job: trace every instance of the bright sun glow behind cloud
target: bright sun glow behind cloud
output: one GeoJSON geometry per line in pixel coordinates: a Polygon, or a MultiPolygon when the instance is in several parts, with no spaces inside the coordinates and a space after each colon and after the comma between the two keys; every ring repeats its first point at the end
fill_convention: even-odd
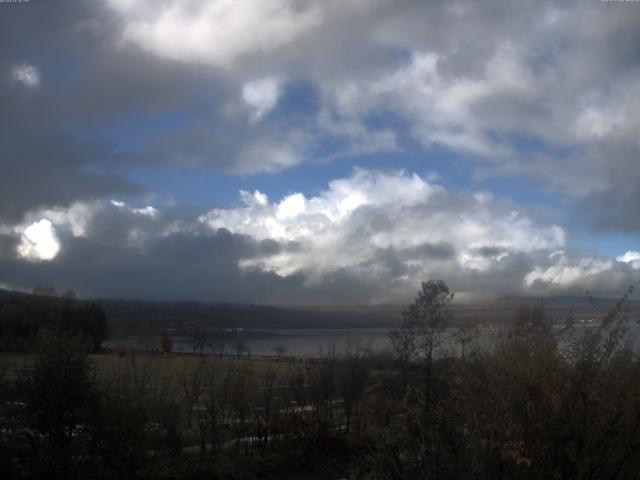
{"type": "Polygon", "coordinates": [[[56,234],[55,230],[51,221],[47,219],[43,219],[33,223],[24,229],[21,236],[21,241],[18,247],[18,253],[24,258],[33,261],[45,261],[52,260],[56,257],[60,250],[60,243],[56,234]]]}

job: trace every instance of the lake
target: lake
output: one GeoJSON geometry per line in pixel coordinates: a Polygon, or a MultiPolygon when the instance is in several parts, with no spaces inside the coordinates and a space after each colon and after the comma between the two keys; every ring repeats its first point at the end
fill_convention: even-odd
{"type": "MultiPolygon", "coordinates": [[[[336,354],[342,354],[348,351],[368,349],[379,352],[390,349],[391,345],[388,335],[389,330],[381,328],[361,328],[359,329],[240,329],[236,332],[229,332],[224,349],[224,355],[235,355],[240,351],[243,356],[273,356],[280,355],[307,358],[322,356],[334,349],[336,354]]],[[[105,348],[159,348],[160,342],[158,337],[141,337],[116,338],[105,342],[105,348]]],[[[481,327],[478,342],[481,348],[490,348],[500,327],[481,327]]],[[[455,334],[455,329],[449,329],[444,332],[443,347],[454,355],[459,353],[460,346],[458,342],[451,337],[455,334]]],[[[193,349],[186,337],[172,336],[174,353],[193,353],[193,349]]],[[[640,326],[634,323],[629,325],[629,339],[634,344],[634,349],[638,350],[637,338],[640,338],[640,326]]],[[[204,348],[203,354],[219,354],[220,348],[204,348]]],[[[578,334],[594,326],[577,325],[575,330],[578,334]]],[[[562,330],[562,325],[555,325],[554,329],[558,332],[562,330]]]]}
{"type": "MultiPolygon", "coordinates": [[[[244,356],[272,356],[279,355],[301,357],[318,357],[334,349],[338,355],[354,349],[369,349],[378,352],[390,347],[388,336],[388,329],[370,328],[366,329],[293,329],[251,330],[243,329],[232,333],[224,349],[225,355],[234,355],[240,350],[244,356]]],[[[145,348],[154,343],[159,344],[159,340],[146,337],[131,337],[122,339],[114,339],[106,342],[104,346],[108,348],[145,348]]],[[[180,353],[193,353],[193,349],[186,337],[173,336],[173,351],[180,353]]],[[[203,352],[207,354],[219,353],[219,348],[205,348],[203,352]]]]}

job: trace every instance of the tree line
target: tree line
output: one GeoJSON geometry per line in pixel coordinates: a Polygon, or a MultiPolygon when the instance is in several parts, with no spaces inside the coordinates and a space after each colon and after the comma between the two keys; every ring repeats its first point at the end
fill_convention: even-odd
{"type": "Polygon", "coordinates": [[[0,351],[26,352],[36,350],[42,341],[42,337],[54,330],[63,336],[80,337],[89,344],[93,351],[99,351],[102,343],[109,338],[110,328],[108,319],[103,309],[95,303],[76,300],[74,295],[69,294],[61,298],[57,298],[50,295],[39,294],[30,296],[16,296],[0,302],[0,351]]]}

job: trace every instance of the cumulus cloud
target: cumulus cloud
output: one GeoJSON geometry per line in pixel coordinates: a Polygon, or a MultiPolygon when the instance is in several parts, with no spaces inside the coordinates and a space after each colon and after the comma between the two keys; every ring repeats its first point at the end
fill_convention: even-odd
{"type": "Polygon", "coordinates": [[[35,66],[23,63],[14,67],[12,71],[13,78],[18,82],[24,85],[24,86],[33,88],[38,86],[40,83],[40,75],[38,70],[35,66]]]}
{"type": "Polygon", "coordinates": [[[221,66],[229,66],[240,57],[263,52],[288,44],[311,28],[318,26],[322,20],[321,11],[312,3],[294,5],[291,1],[277,0],[252,0],[239,3],[232,0],[217,0],[197,3],[181,0],[174,0],[160,3],[147,1],[137,2],[125,2],[118,0],[108,1],[125,19],[123,40],[134,43],[155,54],[174,60],[203,62],[221,66]]]}
{"type": "Polygon", "coordinates": [[[379,108],[383,105],[388,105],[397,112],[411,119],[414,136],[427,147],[437,144],[487,157],[501,156],[507,153],[506,148],[491,140],[481,120],[474,115],[473,108],[479,102],[499,92],[526,95],[532,84],[531,74],[516,49],[507,44],[496,51],[492,58],[488,60],[484,72],[477,77],[450,78],[442,73],[442,58],[438,53],[416,51],[406,66],[360,86],[355,94],[347,95],[339,91],[337,101],[341,110],[350,112],[363,105],[379,108]]]}
{"type": "MultiPolygon", "coordinates": [[[[334,180],[324,192],[309,198],[299,192],[272,203],[262,192],[242,192],[243,207],[232,209],[215,209],[200,217],[200,221],[213,229],[224,228],[259,239],[271,239],[300,245],[297,249],[258,259],[247,259],[241,263],[246,267],[255,267],[285,275],[303,271],[309,280],[321,282],[326,276],[339,271],[351,271],[368,278],[378,278],[382,284],[407,286],[429,276],[445,274],[456,269],[479,273],[490,271],[509,254],[528,253],[562,247],[565,241],[564,230],[557,226],[543,226],[519,212],[495,202],[490,195],[481,192],[473,195],[456,195],[414,174],[410,175],[402,171],[386,172],[357,169],[351,177],[334,180]]],[[[492,289],[488,284],[480,288],[492,289]]]]}
{"type": "Polygon", "coordinates": [[[579,285],[589,281],[591,277],[609,270],[613,267],[613,262],[607,259],[583,258],[573,262],[562,252],[556,252],[549,257],[556,260],[551,266],[545,267],[537,267],[526,275],[524,280],[527,286],[531,286],[538,282],[565,287],[579,285]]]}
{"type": "Polygon", "coordinates": [[[278,79],[274,77],[267,77],[251,81],[244,84],[242,90],[242,98],[251,109],[255,118],[259,119],[276,106],[278,100],[280,87],[278,79]]]}
{"type": "Polygon", "coordinates": [[[632,268],[636,269],[640,269],[640,252],[634,251],[627,251],[625,254],[617,257],[616,258],[617,261],[629,264],[632,268]]]}
{"type": "Polygon", "coordinates": [[[637,252],[630,252],[616,259],[585,257],[565,250],[567,236],[561,227],[548,224],[519,210],[516,206],[484,192],[459,194],[408,172],[356,169],[351,176],[334,180],[314,197],[295,192],[273,201],[262,191],[240,192],[241,206],[213,209],[195,218],[179,218],[150,205],[137,207],[120,200],[77,203],[68,208],[33,211],[25,224],[5,231],[20,236],[13,256],[3,251],[0,282],[29,286],[38,282],[71,285],[81,293],[132,297],[196,298],[202,300],[261,301],[288,303],[383,303],[404,301],[424,278],[445,278],[463,299],[508,294],[582,292],[586,287],[595,292],[615,293],[637,279],[637,252]]]}

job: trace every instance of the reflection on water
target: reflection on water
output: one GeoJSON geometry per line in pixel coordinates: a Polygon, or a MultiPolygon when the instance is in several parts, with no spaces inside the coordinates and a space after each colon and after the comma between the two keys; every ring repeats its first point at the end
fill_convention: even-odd
{"type": "MultiPolygon", "coordinates": [[[[235,355],[239,353],[243,356],[270,356],[317,357],[334,350],[337,355],[357,349],[361,350],[365,349],[380,352],[391,348],[387,329],[373,328],[363,329],[312,329],[262,330],[242,330],[230,333],[224,344],[224,355],[235,355]]],[[[158,350],[160,344],[158,338],[142,337],[132,337],[124,339],[112,339],[104,345],[108,348],[147,348],[151,345],[158,350]]],[[[501,327],[481,327],[475,342],[475,348],[488,349],[494,344],[496,336],[501,331],[501,327]]],[[[455,329],[449,329],[442,333],[441,349],[448,354],[458,355],[461,347],[455,338],[455,329]]],[[[187,338],[175,336],[172,351],[182,353],[194,353],[187,338]]],[[[628,339],[635,349],[639,348],[636,339],[640,337],[640,325],[630,324],[628,328],[628,339]]],[[[220,354],[221,347],[219,343],[217,347],[205,347],[203,354],[220,354]]],[[[594,326],[577,325],[575,329],[578,336],[587,329],[594,326]]],[[[555,331],[561,333],[562,326],[554,326],[555,331]]]]}

